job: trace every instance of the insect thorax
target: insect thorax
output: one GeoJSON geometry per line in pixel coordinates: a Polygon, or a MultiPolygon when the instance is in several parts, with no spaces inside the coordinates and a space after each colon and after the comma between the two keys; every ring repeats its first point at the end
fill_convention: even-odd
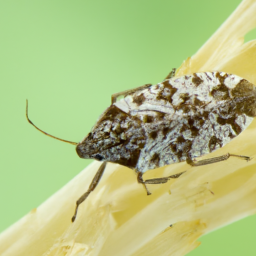
{"type": "Polygon", "coordinates": [[[181,77],[168,79],[158,84],[126,96],[105,111],[92,131],[82,143],[84,158],[92,158],[119,163],[142,172],[162,166],[195,158],[209,153],[222,147],[239,134],[251,123],[256,113],[256,98],[255,87],[246,80],[234,75],[230,75],[223,72],[205,72],[181,77]]]}

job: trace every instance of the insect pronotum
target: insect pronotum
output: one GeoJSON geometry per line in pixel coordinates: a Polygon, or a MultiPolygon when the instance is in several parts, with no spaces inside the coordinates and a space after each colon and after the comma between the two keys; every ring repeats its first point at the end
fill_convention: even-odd
{"type": "Polygon", "coordinates": [[[28,117],[28,104],[26,110],[26,116],[28,120],[34,127],[48,136],[75,145],[77,153],[81,158],[98,160],[103,162],[86,192],[77,201],[72,223],[76,218],[78,207],[96,187],[102,177],[107,162],[117,163],[135,170],[138,182],[145,187],[147,195],[151,195],[146,184],[158,184],[165,183],[172,178],[178,178],[182,173],[166,177],[144,180],[142,175],[148,170],[174,163],[185,161],[192,166],[206,165],[226,160],[232,155],[246,160],[251,160],[248,156],[229,154],[194,162],[195,158],[205,155],[222,147],[246,129],[256,115],[256,87],[247,80],[232,74],[228,74],[224,72],[210,72],[196,73],[179,77],[174,77],[175,69],[162,82],[155,85],[148,84],[137,88],[112,95],[112,103],[103,113],[90,133],[79,143],[63,140],[47,133],[36,127],[28,117]],[[117,101],[117,97],[124,95],[123,99],[117,101]]]}

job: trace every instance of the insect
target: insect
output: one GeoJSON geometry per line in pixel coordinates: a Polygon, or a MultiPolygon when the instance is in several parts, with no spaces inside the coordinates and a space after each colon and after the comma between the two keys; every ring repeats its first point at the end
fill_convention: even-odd
{"type": "Polygon", "coordinates": [[[196,73],[175,78],[175,68],[163,82],[154,85],[148,84],[137,88],[112,95],[112,104],[104,111],[89,134],[79,143],[63,140],[47,133],[36,127],[28,117],[28,104],[26,110],[27,120],[38,130],[49,136],[62,141],[76,145],[76,151],[80,158],[95,159],[103,162],[91,183],[86,193],[81,196],[76,203],[75,213],[72,219],[74,223],[77,213],[78,207],[96,187],[102,177],[107,162],[117,163],[135,170],[138,182],[142,184],[146,190],[147,195],[151,195],[146,184],[158,184],[165,183],[172,178],[178,178],[183,172],[171,176],[145,180],[142,175],[148,170],[174,163],[185,161],[192,166],[198,166],[210,164],[226,160],[231,156],[238,157],[247,160],[251,159],[247,156],[228,154],[195,162],[194,159],[221,148],[246,129],[256,115],[256,89],[254,85],[245,79],[232,74],[228,74],[224,72],[210,72],[196,73]],[[117,101],[117,97],[124,96],[121,100],[117,101]]]}

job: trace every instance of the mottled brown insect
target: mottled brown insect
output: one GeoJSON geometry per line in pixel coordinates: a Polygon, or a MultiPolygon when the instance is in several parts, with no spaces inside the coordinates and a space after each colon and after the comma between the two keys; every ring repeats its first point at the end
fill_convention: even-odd
{"type": "MultiPolygon", "coordinates": [[[[232,155],[249,161],[250,157],[231,154],[194,162],[195,158],[205,155],[222,147],[246,129],[256,115],[256,90],[254,85],[245,79],[232,74],[228,74],[224,72],[212,72],[196,73],[179,77],[174,77],[175,71],[172,71],[163,82],[156,85],[147,85],[112,95],[112,104],[102,114],[90,133],[79,143],[64,141],[75,145],[78,156],[87,159],[95,159],[103,162],[96,174],[87,192],[77,201],[75,213],[71,221],[75,221],[78,207],[96,187],[104,171],[107,162],[117,163],[135,170],[138,182],[144,185],[148,195],[151,195],[145,184],[156,184],[165,183],[172,178],[178,178],[182,173],[170,176],[147,180],[143,180],[143,174],[148,170],[174,163],[185,161],[193,166],[200,166],[226,160],[232,155]],[[125,97],[117,102],[116,100],[121,95],[125,97]]],[[[63,140],[43,132],[30,121],[27,114],[28,121],[43,133],[56,139],[63,140]]]]}

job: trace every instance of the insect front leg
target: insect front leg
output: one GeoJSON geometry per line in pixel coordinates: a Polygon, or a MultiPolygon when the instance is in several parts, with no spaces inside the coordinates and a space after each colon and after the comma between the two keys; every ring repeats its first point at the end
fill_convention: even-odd
{"type": "MultiPolygon", "coordinates": [[[[111,104],[113,104],[118,100],[116,99],[120,96],[125,96],[133,93],[137,91],[142,90],[151,86],[153,85],[151,84],[145,84],[145,85],[132,89],[128,90],[113,94],[111,97],[111,104]]],[[[171,69],[173,70],[167,75],[167,77],[163,80],[170,79],[175,76],[176,70],[176,68],[171,69]]]]}
{"type": "Polygon", "coordinates": [[[185,172],[183,172],[169,176],[160,178],[150,179],[144,181],[142,175],[143,177],[143,173],[139,172],[138,171],[138,175],[137,178],[138,182],[143,184],[147,192],[147,195],[151,195],[151,194],[147,188],[146,184],[162,184],[168,182],[169,179],[175,179],[182,175],[185,172]]]}
{"type": "Polygon", "coordinates": [[[151,86],[153,85],[151,84],[145,84],[145,85],[132,89],[128,90],[113,94],[111,97],[111,104],[113,104],[118,100],[116,99],[120,96],[125,96],[133,93],[137,91],[142,90],[151,86]]]}
{"type": "Polygon", "coordinates": [[[250,157],[246,156],[238,155],[227,153],[227,154],[220,156],[211,158],[198,161],[196,161],[196,162],[189,158],[188,160],[187,158],[187,163],[191,165],[192,166],[200,166],[204,165],[211,164],[218,162],[227,160],[228,158],[232,156],[233,157],[238,157],[243,159],[247,161],[251,160],[250,159],[250,157]]]}
{"type": "Polygon", "coordinates": [[[99,168],[90,185],[87,191],[76,201],[76,205],[75,212],[72,218],[72,222],[74,222],[76,218],[79,205],[83,202],[96,187],[98,184],[102,176],[106,166],[107,162],[103,162],[99,168]]]}

